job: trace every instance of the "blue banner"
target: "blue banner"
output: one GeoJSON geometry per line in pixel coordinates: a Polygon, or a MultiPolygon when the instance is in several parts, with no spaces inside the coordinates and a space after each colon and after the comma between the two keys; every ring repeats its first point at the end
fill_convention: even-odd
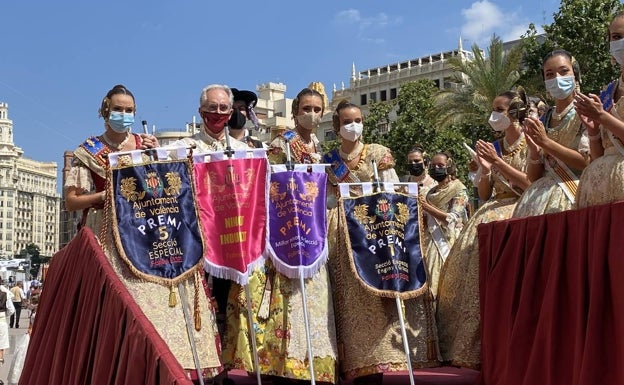
{"type": "Polygon", "coordinates": [[[376,295],[387,297],[413,298],[423,293],[426,287],[426,271],[420,245],[420,235],[417,197],[401,193],[387,192],[379,192],[358,197],[342,197],[340,207],[341,220],[344,224],[340,227],[346,232],[345,236],[353,269],[361,283],[376,295]]]}
{"type": "Polygon", "coordinates": [[[112,196],[113,232],[119,253],[136,275],[142,278],[172,286],[202,264],[203,242],[199,226],[190,161],[187,159],[174,161],[157,161],[138,165],[112,168],[112,196]]]}

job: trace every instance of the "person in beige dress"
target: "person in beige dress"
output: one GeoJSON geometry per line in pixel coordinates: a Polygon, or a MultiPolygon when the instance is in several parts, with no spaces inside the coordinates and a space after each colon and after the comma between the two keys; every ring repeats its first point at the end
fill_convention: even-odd
{"type": "MultiPolygon", "coordinates": [[[[182,367],[192,376],[197,373],[182,306],[171,307],[169,302],[170,294],[169,287],[142,279],[136,276],[122,259],[114,244],[111,226],[106,223],[103,213],[106,192],[105,188],[108,159],[106,155],[110,153],[157,147],[159,143],[154,136],[146,134],[135,135],[130,132],[136,110],[134,95],[123,85],[116,85],[105,96],[98,112],[104,120],[105,130],[103,134],[89,138],[74,151],[74,158],[65,183],[65,208],[70,211],[83,210],[83,225],[88,226],[99,239],[110,262],[118,277],[169,348],[182,367]]],[[[205,295],[195,295],[200,273],[192,275],[181,283],[185,287],[187,303],[192,303],[198,297],[198,308],[202,327],[200,331],[194,330],[193,335],[197,349],[201,375],[208,379],[214,376],[221,370],[221,362],[219,356],[218,336],[213,309],[209,300],[205,295]]],[[[119,163],[131,164],[129,156],[121,156],[119,163]]],[[[150,161],[144,156],[144,161],[150,161]]]]}
{"type": "MultiPolygon", "coordinates": [[[[339,354],[340,372],[343,379],[353,379],[355,384],[381,384],[385,372],[407,370],[407,362],[402,343],[402,335],[395,300],[374,295],[359,282],[351,269],[348,255],[346,235],[339,223],[338,206],[329,210],[328,232],[329,236],[329,263],[334,295],[339,354]]],[[[335,186],[340,182],[348,183],[371,182],[374,178],[373,161],[377,166],[379,178],[381,182],[400,182],[394,168],[394,159],[389,149],[379,144],[366,144],[361,141],[363,126],[362,112],[359,107],[344,100],[337,107],[333,117],[334,129],[341,141],[339,148],[325,155],[325,161],[338,156],[348,168],[348,175],[337,175],[332,167],[327,167],[330,186],[328,199],[335,207],[337,190],[335,186]]],[[[440,363],[433,310],[433,299],[428,289],[425,293],[416,298],[405,300],[405,326],[407,331],[412,367],[417,368],[438,366],[440,363]]]]}
{"type": "Polygon", "coordinates": [[[480,199],[485,202],[473,215],[452,247],[441,272],[438,286],[437,323],[440,342],[440,350],[444,361],[452,365],[478,369],[480,365],[480,333],[479,282],[478,275],[479,265],[478,235],[477,230],[478,224],[510,218],[519,196],[531,184],[524,171],[527,151],[527,146],[521,125],[525,117],[527,102],[523,92],[507,91],[496,97],[493,102],[493,111],[488,122],[496,132],[504,132],[504,136],[492,143],[479,140],[476,145],[477,160],[481,169],[478,184],[478,191],[480,199]]]}
{"type": "Polygon", "coordinates": [[[429,173],[437,184],[423,194],[419,192],[419,211],[422,229],[420,243],[427,270],[427,282],[434,298],[437,298],[437,291],[440,271],[452,246],[468,220],[468,210],[469,200],[466,187],[456,176],[457,169],[453,159],[448,153],[442,152],[433,156],[430,163],[429,173]]]}
{"type": "MultiPolygon", "coordinates": [[[[291,279],[277,271],[272,261],[268,258],[264,265],[254,270],[249,279],[248,285],[253,309],[253,333],[249,333],[245,288],[233,282],[228,301],[226,336],[224,341],[223,360],[227,367],[254,372],[254,364],[251,337],[255,337],[259,359],[260,373],[271,376],[273,384],[287,384],[297,381],[311,381],[310,366],[308,362],[306,334],[303,309],[303,295],[297,279],[291,279]]],[[[326,264],[311,278],[305,279],[305,290],[309,317],[315,381],[336,383],[337,352],[334,313],[329,277],[326,264]]],[[[272,140],[269,158],[272,164],[282,164],[286,162],[286,137],[290,138],[292,163],[318,163],[321,157],[319,142],[313,132],[318,126],[324,103],[323,94],[305,87],[293,101],[292,109],[296,126],[289,134],[285,133],[272,140]]]]}
{"type": "Polygon", "coordinates": [[[579,88],[580,78],[580,66],[568,51],[556,49],[545,56],[542,67],[542,72],[547,90],[556,101],[554,107],[548,109],[542,121],[536,116],[529,116],[524,120],[528,147],[527,174],[532,183],[520,198],[513,213],[513,217],[524,217],[564,211],[573,208],[579,176],[588,163],[589,153],[589,146],[586,132],[574,107],[574,92],[579,88]]]}
{"type": "Polygon", "coordinates": [[[608,34],[611,54],[614,60],[619,64],[621,71],[621,76],[606,87],[600,97],[591,94],[587,95],[577,93],[575,100],[576,109],[587,128],[590,143],[591,163],[584,171],[580,179],[576,201],[576,207],[583,208],[588,206],[604,204],[624,199],[624,13],[618,13],[609,25],[608,34]]]}

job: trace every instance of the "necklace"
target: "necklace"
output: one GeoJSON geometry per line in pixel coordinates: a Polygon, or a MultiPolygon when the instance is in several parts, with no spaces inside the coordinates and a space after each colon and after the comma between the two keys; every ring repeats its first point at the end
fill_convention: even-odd
{"type": "Polygon", "coordinates": [[[358,157],[361,153],[364,147],[363,143],[359,142],[355,149],[355,150],[350,153],[345,153],[342,149],[342,147],[339,148],[339,153],[341,158],[346,161],[348,162],[353,160],[358,157]]]}
{"type": "Polygon", "coordinates": [[[573,105],[572,101],[569,105],[564,108],[564,110],[559,113],[556,112],[556,108],[553,108],[552,112],[552,116],[555,120],[559,121],[567,115],[573,106],[573,105]]]}
{"type": "MultiPolygon", "coordinates": [[[[521,134],[518,138],[513,144],[509,145],[505,136],[503,139],[503,147],[506,153],[507,154],[503,154],[503,159],[510,159],[517,154],[520,150],[526,146],[526,143],[524,139],[524,134],[521,134]]],[[[509,164],[511,162],[507,161],[505,162],[509,164]]]]}
{"type": "Polygon", "coordinates": [[[301,140],[301,141],[304,145],[308,146],[313,143],[312,134],[310,134],[308,139],[305,139],[303,135],[301,134],[301,130],[298,125],[295,129],[295,131],[301,140]]]}
{"type": "Polygon", "coordinates": [[[108,137],[106,133],[105,132],[102,136],[104,140],[108,144],[113,148],[117,150],[121,150],[128,142],[131,136],[129,132],[128,132],[124,140],[117,144],[108,137]]]}

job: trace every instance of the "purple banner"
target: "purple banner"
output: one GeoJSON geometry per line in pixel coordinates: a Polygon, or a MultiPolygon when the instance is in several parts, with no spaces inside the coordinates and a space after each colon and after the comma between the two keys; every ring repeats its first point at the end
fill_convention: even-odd
{"type": "Polygon", "coordinates": [[[315,170],[311,172],[306,171],[307,165],[303,170],[272,172],[271,177],[269,199],[269,247],[270,255],[277,270],[290,278],[298,278],[302,275],[306,278],[313,276],[327,259],[326,228],[326,190],[327,176],[322,167],[320,172],[315,170]]]}

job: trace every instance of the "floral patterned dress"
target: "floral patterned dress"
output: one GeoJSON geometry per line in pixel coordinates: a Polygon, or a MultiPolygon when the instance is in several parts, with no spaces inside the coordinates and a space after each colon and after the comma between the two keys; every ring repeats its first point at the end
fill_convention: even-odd
{"type": "MultiPolygon", "coordinates": [[[[601,127],[600,129],[602,144],[604,148],[604,154],[590,163],[581,176],[578,189],[576,203],[576,208],[582,208],[590,206],[604,204],[620,200],[624,200],[624,146],[622,142],[605,128],[601,127]]],[[[616,102],[610,110],[610,113],[619,118],[619,120],[624,121],[624,96],[616,102]]],[[[617,80],[617,84],[620,89],[620,94],[624,95],[624,86],[621,80],[617,80]]]]}
{"type": "MultiPolygon", "coordinates": [[[[293,280],[277,272],[272,262],[268,259],[263,266],[255,270],[249,278],[248,286],[250,293],[254,332],[258,353],[261,374],[300,380],[311,380],[308,362],[307,342],[303,312],[303,296],[297,279],[293,280]]],[[[314,277],[305,280],[305,285],[311,341],[314,358],[314,375],[316,381],[336,383],[337,351],[334,312],[327,266],[325,264],[314,277]]],[[[240,369],[254,373],[254,362],[252,345],[250,337],[245,287],[232,283],[227,310],[227,322],[222,359],[226,367],[240,369]]],[[[320,156],[317,151],[318,140],[314,136],[310,145],[303,143],[297,135],[291,142],[293,161],[299,163],[318,163],[320,156]]],[[[285,142],[282,137],[277,137],[270,146],[281,150],[269,157],[272,163],[285,163],[285,142]]]]}
{"type": "MultiPolygon", "coordinates": [[[[478,369],[480,364],[480,313],[479,290],[479,257],[477,228],[479,224],[511,218],[518,196],[513,190],[496,175],[493,179],[493,194],[491,199],[479,208],[468,222],[463,231],[452,247],[441,272],[438,288],[437,322],[442,358],[453,365],[478,369]]],[[[509,146],[501,139],[502,157],[505,162],[518,170],[524,171],[527,149],[523,134],[513,145],[509,146]]]]}
{"type": "MultiPolygon", "coordinates": [[[[338,208],[334,208],[329,211],[329,262],[334,292],[338,338],[340,373],[346,379],[387,372],[407,370],[406,358],[402,343],[402,335],[395,300],[373,295],[358,281],[351,269],[346,247],[345,235],[339,228],[338,208]]],[[[439,366],[440,360],[437,345],[432,296],[426,294],[417,298],[405,300],[405,322],[413,367],[428,367],[439,366]]],[[[369,182],[373,180],[372,160],[376,161],[381,181],[400,181],[394,169],[394,160],[388,148],[375,144],[369,144],[364,146],[360,160],[356,167],[350,170],[351,176],[356,178],[361,182],[369,182]]],[[[335,179],[330,173],[330,180],[335,179]]]]}

